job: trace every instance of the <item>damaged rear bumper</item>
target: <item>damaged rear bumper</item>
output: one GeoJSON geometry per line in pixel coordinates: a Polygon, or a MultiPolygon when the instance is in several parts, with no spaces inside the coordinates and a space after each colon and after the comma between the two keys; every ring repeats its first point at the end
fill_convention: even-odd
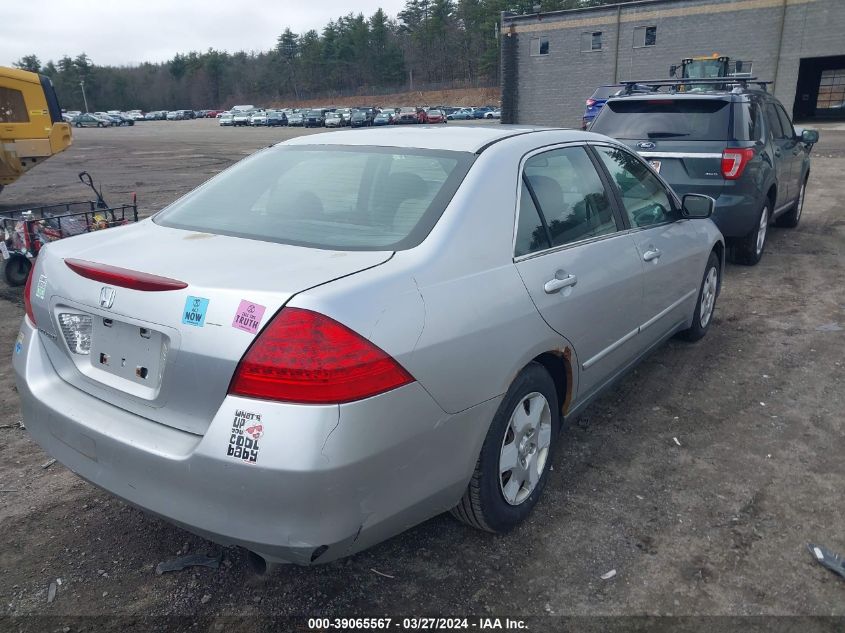
{"type": "Polygon", "coordinates": [[[465,489],[498,400],[487,402],[455,415],[445,414],[418,382],[366,400],[339,406],[308,406],[268,402],[228,396],[203,436],[192,434],[138,416],[91,396],[63,381],[54,371],[36,330],[24,319],[21,344],[12,357],[26,428],[45,450],[83,478],[141,508],[219,543],[242,546],[273,562],[323,563],[359,551],[454,506],[465,489]]]}

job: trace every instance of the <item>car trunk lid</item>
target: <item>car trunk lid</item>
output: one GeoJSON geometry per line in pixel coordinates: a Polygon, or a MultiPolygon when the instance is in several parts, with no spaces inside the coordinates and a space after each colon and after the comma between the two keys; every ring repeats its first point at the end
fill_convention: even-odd
{"type": "Polygon", "coordinates": [[[293,295],[301,291],[385,263],[393,253],[382,251],[331,251],[165,227],[146,221],[134,226],[109,230],[108,235],[95,233],[57,242],[42,250],[34,281],[33,309],[47,352],[56,370],[65,381],[98,398],[152,420],[201,435],[225,397],[233,371],[258,332],[293,295]],[[106,265],[123,269],[184,283],[184,287],[167,290],[141,290],[123,286],[125,280],[75,272],[65,260],[106,265]]]}

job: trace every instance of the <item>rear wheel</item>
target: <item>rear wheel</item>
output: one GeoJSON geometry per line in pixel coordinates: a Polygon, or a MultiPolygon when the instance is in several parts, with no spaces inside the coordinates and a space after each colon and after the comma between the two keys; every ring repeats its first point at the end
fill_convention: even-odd
{"type": "Polygon", "coordinates": [[[459,520],[479,529],[504,534],[524,520],[536,504],[545,486],[560,425],[556,388],[550,375],[542,365],[532,362],[522,370],[511,385],[496,413],[487,434],[471,480],[461,501],[451,512],[459,520]]]}
{"type": "Polygon", "coordinates": [[[17,254],[12,256],[5,263],[3,272],[5,280],[9,286],[16,287],[23,286],[25,283],[32,265],[30,261],[23,255],[17,254]]]}
{"type": "Polygon", "coordinates": [[[802,183],[796,203],[790,210],[779,217],[776,222],[777,226],[788,228],[795,228],[799,223],[803,209],[807,179],[806,177],[802,183]]]}
{"type": "Polygon", "coordinates": [[[711,324],[718,292],[720,267],[721,263],[719,257],[715,252],[711,252],[705,270],[695,310],[691,327],[681,332],[681,337],[691,342],[699,340],[705,336],[711,324]]]}
{"type": "Polygon", "coordinates": [[[770,218],[770,203],[767,199],[762,208],[757,222],[754,228],[745,236],[737,240],[734,244],[734,258],[737,263],[748,265],[756,265],[761,259],[765,246],[770,218]]]}

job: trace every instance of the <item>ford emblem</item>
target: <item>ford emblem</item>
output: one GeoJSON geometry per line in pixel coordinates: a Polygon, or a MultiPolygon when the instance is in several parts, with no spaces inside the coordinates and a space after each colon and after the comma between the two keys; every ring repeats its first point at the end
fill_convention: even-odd
{"type": "Polygon", "coordinates": [[[643,150],[650,150],[655,148],[656,146],[657,145],[653,142],[649,141],[644,141],[637,143],[637,148],[643,150]]]}

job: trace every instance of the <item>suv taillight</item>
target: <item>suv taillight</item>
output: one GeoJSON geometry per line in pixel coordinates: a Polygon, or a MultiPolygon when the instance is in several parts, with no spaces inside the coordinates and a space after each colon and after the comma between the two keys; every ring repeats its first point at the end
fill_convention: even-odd
{"type": "Polygon", "coordinates": [[[36,325],[34,314],[31,301],[32,281],[35,266],[33,261],[33,264],[30,268],[26,281],[24,291],[24,303],[26,315],[32,323],[34,325],[36,325]]]}
{"type": "Polygon", "coordinates": [[[386,392],[414,381],[413,377],[395,360],[367,339],[331,318],[312,311],[298,308],[284,308],[258,336],[239,363],[229,387],[229,394],[259,399],[308,404],[337,404],[359,400],[386,392]]]}
{"type": "Polygon", "coordinates": [[[723,151],[721,162],[721,169],[723,177],[728,180],[735,180],[740,178],[748,162],[752,159],[755,153],[753,148],[730,148],[723,151]]]}
{"type": "Polygon", "coordinates": [[[586,106],[588,107],[592,107],[596,102],[596,100],[591,98],[590,98],[586,100],[586,106]]]}

